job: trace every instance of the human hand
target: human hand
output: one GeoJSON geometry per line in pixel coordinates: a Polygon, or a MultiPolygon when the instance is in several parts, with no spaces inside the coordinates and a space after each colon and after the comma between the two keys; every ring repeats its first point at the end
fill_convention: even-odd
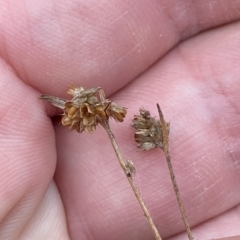
{"type": "Polygon", "coordinates": [[[156,102],[160,104],[166,120],[171,122],[170,145],[173,164],[181,195],[195,238],[202,240],[236,235],[240,235],[239,224],[240,183],[239,140],[240,125],[239,116],[239,62],[240,24],[234,21],[239,20],[240,1],[233,0],[205,1],[94,1],[24,1],[2,0],[0,4],[0,71],[1,103],[0,132],[1,146],[0,194],[1,212],[0,239],[51,239],[92,240],[153,239],[153,235],[119,166],[105,132],[100,127],[93,135],[77,134],[59,125],[59,119],[54,119],[54,128],[49,118],[60,113],[49,104],[38,99],[40,92],[66,98],[67,85],[76,84],[86,87],[102,87],[111,100],[129,109],[126,119],[122,124],[110,123],[124,156],[131,158],[137,169],[136,181],[162,237],[174,240],[187,239],[172,188],[166,164],[162,153],[156,149],[150,152],[136,150],[132,131],[129,127],[131,119],[141,106],[147,108],[153,115],[157,115],[156,102]]]}

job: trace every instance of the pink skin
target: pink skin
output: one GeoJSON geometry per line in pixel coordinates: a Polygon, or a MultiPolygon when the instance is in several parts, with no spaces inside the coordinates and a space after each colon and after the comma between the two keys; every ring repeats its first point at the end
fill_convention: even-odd
{"type": "Polygon", "coordinates": [[[59,125],[59,117],[52,123],[49,118],[60,113],[53,106],[38,99],[40,92],[66,98],[67,85],[77,84],[87,87],[103,87],[108,97],[128,109],[126,120],[118,125],[112,120],[111,125],[124,156],[132,159],[137,169],[136,181],[163,238],[174,240],[187,239],[176,202],[163,153],[157,149],[150,152],[142,152],[135,148],[132,131],[129,127],[131,119],[141,106],[148,109],[157,116],[156,101],[160,104],[167,120],[171,122],[170,141],[172,161],[183,200],[195,239],[205,240],[240,235],[240,83],[240,23],[235,21],[239,20],[240,0],[199,0],[191,1],[170,0],[148,1],[140,0],[126,1],[122,0],[100,1],[52,1],[0,0],[0,88],[1,92],[0,123],[0,239],[12,239],[107,240],[152,240],[153,235],[120,168],[105,132],[100,127],[93,135],[77,134],[59,125]]]}

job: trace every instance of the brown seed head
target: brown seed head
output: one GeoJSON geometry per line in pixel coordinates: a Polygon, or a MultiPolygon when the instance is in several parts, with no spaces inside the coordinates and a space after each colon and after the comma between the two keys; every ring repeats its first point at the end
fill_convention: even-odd
{"type": "MultiPolygon", "coordinates": [[[[138,115],[134,115],[134,119],[132,121],[132,126],[134,129],[135,134],[134,135],[135,140],[137,143],[138,148],[145,150],[149,150],[153,148],[163,147],[163,139],[161,126],[159,122],[155,118],[151,117],[150,112],[142,108],[139,110],[140,114],[138,115]]],[[[169,124],[167,124],[168,128],[168,132],[169,130],[169,124]]]]}
{"type": "Polygon", "coordinates": [[[67,100],[59,98],[46,95],[42,95],[40,98],[48,101],[52,103],[53,105],[63,109],[63,114],[61,122],[63,126],[68,126],[71,130],[75,130],[78,132],[84,132],[91,133],[95,130],[97,125],[103,123],[103,121],[107,121],[110,117],[114,118],[117,122],[122,122],[127,112],[126,108],[121,107],[116,104],[105,98],[105,94],[101,88],[91,88],[86,90],[80,86],[71,85],[66,92],[73,97],[71,100],[67,100]],[[95,95],[98,91],[100,99],[95,95]]]}

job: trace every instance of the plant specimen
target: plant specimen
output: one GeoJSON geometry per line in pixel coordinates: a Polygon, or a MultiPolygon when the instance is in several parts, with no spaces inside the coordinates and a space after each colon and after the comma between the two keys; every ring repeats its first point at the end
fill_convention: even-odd
{"type": "Polygon", "coordinates": [[[109,119],[112,118],[118,122],[122,122],[127,113],[126,108],[122,107],[111,101],[106,98],[103,89],[99,87],[95,88],[85,89],[82,87],[73,85],[68,88],[67,93],[72,96],[71,100],[64,99],[47,95],[41,95],[40,98],[48,101],[55,106],[63,110],[61,122],[63,126],[68,126],[71,130],[75,130],[80,133],[84,131],[88,133],[93,133],[95,130],[97,125],[100,124],[106,131],[110,139],[120,165],[122,168],[139,203],[153,231],[156,240],[162,240],[147,208],[144,203],[140,194],[135,184],[133,176],[135,173],[135,168],[133,163],[130,159],[125,160],[122,156],[119,149],[115,138],[110,128],[109,123],[109,119]],[[99,97],[95,96],[98,92],[99,97]]]}
{"type": "Polygon", "coordinates": [[[159,121],[152,117],[151,118],[150,112],[142,108],[139,111],[140,115],[135,115],[132,121],[132,126],[135,132],[134,137],[138,147],[143,150],[149,150],[153,148],[161,148],[164,152],[172,182],[173,187],[177,200],[180,211],[189,239],[193,240],[192,234],[182,202],[180,195],[178,186],[175,177],[171,161],[169,150],[169,140],[170,124],[165,121],[163,114],[158,104],[157,103],[157,107],[159,115],[159,121]]]}

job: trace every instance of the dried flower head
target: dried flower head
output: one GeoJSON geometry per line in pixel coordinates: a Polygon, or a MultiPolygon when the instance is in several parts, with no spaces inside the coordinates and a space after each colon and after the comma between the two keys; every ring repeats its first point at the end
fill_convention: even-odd
{"type": "MultiPolygon", "coordinates": [[[[155,119],[155,118],[151,117],[150,112],[142,108],[139,110],[140,114],[138,115],[134,115],[134,119],[132,121],[132,126],[134,129],[135,134],[134,135],[135,140],[137,143],[138,148],[145,150],[149,150],[153,148],[163,148],[163,135],[161,126],[160,122],[155,119]]],[[[168,133],[169,135],[169,123],[167,123],[167,127],[168,133]]]]}
{"type": "Polygon", "coordinates": [[[71,85],[66,92],[73,97],[71,100],[67,100],[56,97],[45,95],[41,95],[41,99],[47,100],[57,107],[63,109],[63,115],[61,121],[62,125],[70,127],[71,130],[75,130],[78,132],[83,132],[92,133],[96,128],[99,123],[103,124],[104,121],[108,121],[110,117],[114,118],[117,122],[122,122],[127,112],[126,108],[119,106],[116,104],[105,98],[104,91],[100,88],[95,88],[85,89],[80,86],[71,85]],[[99,94],[99,99],[96,95],[97,91],[99,94]]]}

